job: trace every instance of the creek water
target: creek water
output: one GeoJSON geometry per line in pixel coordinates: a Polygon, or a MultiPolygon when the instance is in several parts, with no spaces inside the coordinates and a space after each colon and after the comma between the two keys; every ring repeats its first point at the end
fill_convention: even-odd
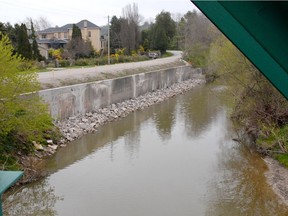
{"type": "Polygon", "coordinates": [[[226,100],[220,99],[225,88],[206,85],[197,87],[186,93],[141,111],[136,112],[121,120],[107,124],[99,129],[96,134],[87,135],[77,141],[58,151],[56,155],[47,162],[46,167],[51,174],[46,178],[40,181],[21,188],[12,195],[5,198],[4,207],[7,215],[39,215],[88,216],[92,215],[107,216],[228,216],[248,215],[258,216],[277,216],[288,215],[288,209],[279,203],[271,188],[267,185],[264,174],[267,168],[261,157],[248,147],[231,140],[235,137],[232,124],[229,119],[230,110],[226,100]]]}

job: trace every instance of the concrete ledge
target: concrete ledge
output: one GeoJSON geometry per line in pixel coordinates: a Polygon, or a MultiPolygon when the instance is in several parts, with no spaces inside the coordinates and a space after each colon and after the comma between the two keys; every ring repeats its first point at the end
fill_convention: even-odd
{"type": "Polygon", "coordinates": [[[168,87],[178,82],[199,77],[202,73],[200,68],[195,69],[188,66],[183,66],[162,70],[139,74],[113,79],[94,82],[90,83],[86,83],[39,91],[39,94],[49,106],[50,114],[54,119],[61,120],[71,117],[85,114],[107,106],[111,104],[123,101],[131,98],[135,98],[148,92],[155,91],[155,90],[168,87]]]}

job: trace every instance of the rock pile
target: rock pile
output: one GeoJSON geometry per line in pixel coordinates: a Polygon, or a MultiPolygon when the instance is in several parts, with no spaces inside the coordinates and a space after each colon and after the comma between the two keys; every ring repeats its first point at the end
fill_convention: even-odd
{"type": "Polygon", "coordinates": [[[113,104],[107,107],[96,110],[97,111],[87,113],[83,116],[71,117],[67,120],[54,122],[58,126],[64,138],[60,141],[60,145],[65,146],[65,143],[70,142],[74,140],[79,138],[85,134],[90,133],[97,131],[97,127],[109,122],[122,118],[126,116],[130,113],[139,110],[143,109],[152,105],[163,101],[176,95],[181,94],[186,91],[190,90],[192,88],[205,82],[203,79],[193,79],[177,83],[167,88],[156,90],[157,91],[147,93],[144,95],[115,104],[113,104]]]}

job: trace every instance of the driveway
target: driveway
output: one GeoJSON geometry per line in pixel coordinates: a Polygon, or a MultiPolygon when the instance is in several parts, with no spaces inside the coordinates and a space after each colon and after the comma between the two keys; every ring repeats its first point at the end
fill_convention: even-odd
{"type": "Polygon", "coordinates": [[[139,62],[123,63],[110,65],[96,66],[88,68],[66,69],[56,69],[53,71],[46,72],[42,72],[38,73],[38,81],[46,88],[50,86],[53,87],[58,86],[62,83],[68,80],[84,80],[90,77],[95,77],[103,73],[118,73],[123,71],[135,69],[140,68],[151,68],[151,69],[155,66],[167,65],[172,63],[179,62],[182,56],[182,51],[168,51],[173,53],[173,56],[169,57],[150,60],[139,62]]]}

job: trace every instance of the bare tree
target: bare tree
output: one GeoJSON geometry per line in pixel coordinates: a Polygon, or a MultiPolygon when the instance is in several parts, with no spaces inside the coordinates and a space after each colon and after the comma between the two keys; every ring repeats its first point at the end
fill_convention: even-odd
{"type": "Polygon", "coordinates": [[[40,31],[46,29],[50,27],[52,27],[52,25],[50,21],[45,17],[40,16],[40,17],[36,18],[38,19],[34,19],[31,17],[26,17],[26,19],[22,22],[28,27],[26,28],[31,29],[31,22],[33,22],[33,24],[35,31],[40,31]]]}
{"type": "Polygon", "coordinates": [[[125,47],[128,53],[130,54],[132,50],[135,50],[139,46],[140,38],[139,24],[141,20],[141,17],[138,12],[138,5],[134,2],[133,5],[130,4],[123,8],[122,12],[123,16],[121,24],[121,29],[120,34],[121,40],[123,47],[125,47]]]}

